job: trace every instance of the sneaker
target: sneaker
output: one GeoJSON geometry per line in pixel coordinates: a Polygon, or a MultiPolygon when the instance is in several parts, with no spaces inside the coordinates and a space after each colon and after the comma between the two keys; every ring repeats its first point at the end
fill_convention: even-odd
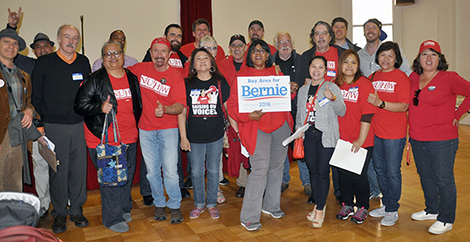
{"type": "Polygon", "coordinates": [[[417,212],[412,214],[411,217],[414,220],[422,221],[425,220],[437,220],[438,214],[432,214],[428,213],[424,210],[417,212]]]}
{"type": "Polygon", "coordinates": [[[184,188],[189,190],[190,189],[194,188],[193,187],[192,181],[191,178],[188,178],[184,183],[184,188]]]}
{"type": "Polygon", "coordinates": [[[181,212],[180,209],[171,209],[169,210],[171,217],[171,223],[174,224],[178,224],[182,222],[183,222],[183,217],[181,212]]]}
{"type": "Polygon", "coordinates": [[[210,207],[212,208],[208,208],[209,213],[212,219],[216,219],[220,218],[220,214],[219,210],[215,207],[210,207]]]}
{"type": "Polygon", "coordinates": [[[195,219],[199,217],[201,213],[205,212],[204,211],[204,208],[201,208],[195,207],[189,214],[190,219],[195,219]]]}
{"type": "Polygon", "coordinates": [[[270,215],[274,218],[279,219],[277,218],[281,218],[285,216],[285,213],[281,210],[276,211],[272,212],[262,209],[262,213],[270,215]]]}
{"type": "Polygon", "coordinates": [[[312,195],[312,191],[311,186],[310,184],[306,184],[304,187],[304,193],[306,196],[310,196],[312,195]]]}
{"type": "Polygon", "coordinates": [[[132,221],[132,218],[130,213],[123,213],[123,217],[126,223],[128,223],[132,221]]]}
{"type": "Polygon", "coordinates": [[[348,206],[343,203],[342,206],[342,208],[338,214],[337,212],[336,218],[342,220],[347,220],[349,217],[350,216],[354,214],[354,211],[352,206],[348,206]]]}
{"type": "Polygon", "coordinates": [[[241,222],[241,224],[246,230],[250,231],[254,231],[258,230],[262,228],[262,226],[260,222],[250,222],[244,223],[246,222],[241,222]]]}
{"type": "Polygon", "coordinates": [[[230,181],[229,183],[229,180],[224,177],[223,176],[223,180],[219,181],[219,184],[225,186],[229,185],[230,181]]]}
{"type": "Polygon", "coordinates": [[[359,209],[358,210],[351,218],[351,221],[357,224],[362,224],[365,220],[367,217],[368,210],[363,207],[359,209]]]}
{"type": "MultiPolygon", "coordinates": [[[[387,212],[386,214],[381,221],[381,225],[386,226],[393,226],[399,218],[398,213],[397,211],[393,212],[387,212]]],[[[372,213],[371,211],[370,215],[372,213]]]]}
{"type": "Polygon", "coordinates": [[[281,186],[281,193],[283,193],[289,186],[289,184],[287,183],[282,183],[281,186]]]}
{"type": "Polygon", "coordinates": [[[154,211],[154,219],[158,221],[161,221],[166,220],[167,217],[166,212],[166,208],[164,207],[156,207],[156,209],[154,211]]]}
{"type": "Polygon", "coordinates": [[[127,223],[125,222],[120,222],[118,223],[113,225],[109,227],[108,228],[113,231],[118,233],[122,233],[127,232],[129,231],[129,227],[127,223]]]}
{"type": "Polygon", "coordinates": [[[375,217],[377,218],[386,216],[387,212],[385,210],[385,206],[381,206],[380,208],[372,210],[369,214],[371,217],[375,217]]]}
{"type": "Polygon", "coordinates": [[[432,233],[437,235],[445,233],[453,229],[453,224],[451,223],[444,223],[440,221],[437,221],[429,228],[428,232],[432,233]]]}

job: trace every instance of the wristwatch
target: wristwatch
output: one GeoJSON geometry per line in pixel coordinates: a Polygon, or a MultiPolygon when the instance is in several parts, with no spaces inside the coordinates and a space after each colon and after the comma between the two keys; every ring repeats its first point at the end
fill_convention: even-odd
{"type": "Polygon", "coordinates": [[[380,109],[384,109],[385,107],[385,103],[383,100],[382,102],[379,106],[380,109]]]}

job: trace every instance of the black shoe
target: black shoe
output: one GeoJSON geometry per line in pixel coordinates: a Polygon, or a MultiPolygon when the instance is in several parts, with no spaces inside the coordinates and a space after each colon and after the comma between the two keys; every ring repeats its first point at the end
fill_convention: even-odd
{"type": "Polygon", "coordinates": [[[184,188],[189,190],[190,189],[194,188],[193,187],[192,181],[191,178],[189,178],[185,181],[184,186],[184,188]]]}
{"type": "Polygon", "coordinates": [[[85,216],[82,215],[84,214],[79,214],[77,215],[71,215],[70,217],[70,221],[75,222],[75,226],[78,227],[86,227],[90,224],[89,223],[85,216]]]}
{"type": "Polygon", "coordinates": [[[283,193],[289,186],[289,184],[287,183],[282,183],[281,188],[281,193],[283,193]]]}
{"type": "Polygon", "coordinates": [[[238,191],[235,193],[235,197],[239,198],[243,198],[244,196],[245,191],[245,187],[240,187],[238,191]]]}
{"type": "Polygon", "coordinates": [[[229,180],[224,177],[222,181],[219,181],[219,184],[225,186],[229,185],[229,180]]]}
{"type": "Polygon", "coordinates": [[[48,208],[47,210],[41,209],[42,214],[40,216],[41,219],[45,218],[48,214],[49,210],[48,208]]]}
{"type": "Polygon", "coordinates": [[[152,206],[153,204],[154,199],[153,199],[152,195],[147,195],[149,196],[143,196],[143,199],[144,205],[148,206],[152,206]]]}
{"type": "Polygon", "coordinates": [[[184,188],[180,189],[181,191],[181,197],[184,198],[191,198],[191,194],[184,188]]]}
{"type": "Polygon", "coordinates": [[[314,204],[315,202],[313,196],[310,196],[308,199],[307,203],[310,204],[314,204]]]}
{"type": "Polygon", "coordinates": [[[58,216],[54,218],[54,221],[52,225],[52,231],[57,234],[57,233],[61,233],[65,232],[67,228],[66,225],[67,220],[67,216],[63,215],[58,215],[58,216]]]}

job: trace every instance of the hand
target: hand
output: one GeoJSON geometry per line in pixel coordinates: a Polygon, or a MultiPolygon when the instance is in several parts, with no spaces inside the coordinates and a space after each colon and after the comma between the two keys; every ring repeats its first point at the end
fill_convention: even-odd
{"type": "Polygon", "coordinates": [[[330,100],[332,100],[336,97],[335,96],[329,89],[328,83],[326,83],[326,89],[323,94],[324,94],[324,96],[330,100]]]}
{"type": "Polygon", "coordinates": [[[459,125],[459,121],[456,119],[454,119],[453,122],[453,126],[456,126],[458,129],[459,125]]]}
{"type": "Polygon", "coordinates": [[[164,113],[165,110],[163,105],[158,101],[157,102],[157,108],[155,109],[155,113],[156,117],[163,117],[164,113]]]}
{"type": "Polygon", "coordinates": [[[42,136],[38,138],[38,142],[42,145],[45,146],[47,146],[47,144],[45,140],[44,141],[44,136],[42,136]]]}
{"type": "Polygon", "coordinates": [[[189,140],[186,138],[181,138],[180,146],[182,150],[187,151],[191,151],[190,144],[189,140]]]}
{"type": "Polygon", "coordinates": [[[351,152],[356,153],[358,152],[361,147],[364,143],[365,142],[359,139],[358,139],[352,143],[351,152]]]}
{"type": "Polygon", "coordinates": [[[303,138],[304,136],[304,132],[301,132],[298,138],[297,139],[303,138]]]}
{"type": "Polygon", "coordinates": [[[377,90],[376,89],[374,94],[370,93],[368,97],[367,101],[374,106],[375,106],[379,107],[382,102],[377,94],[377,90]]]}
{"type": "Polygon", "coordinates": [[[31,127],[32,123],[33,115],[33,111],[30,109],[26,109],[26,110],[22,112],[25,114],[21,121],[22,127],[25,128],[25,126],[28,130],[31,127]]]}
{"type": "Polygon", "coordinates": [[[296,92],[297,92],[297,91],[299,87],[299,85],[295,82],[290,82],[290,89],[291,89],[290,91],[292,94],[296,92]]]}
{"type": "Polygon", "coordinates": [[[8,10],[8,22],[10,26],[10,27],[15,28],[17,27],[17,25],[19,22],[21,15],[22,8],[20,6],[18,12],[19,13],[13,12],[12,13],[9,7],[8,10]]]}
{"type": "Polygon", "coordinates": [[[253,111],[253,112],[249,114],[249,117],[251,120],[258,121],[262,118],[261,117],[266,113],[261,111],[263,110],[257,110],[253,111]]]}
{"type": "Polygon", "coordinates": [[[110,101],[110,97],[108,94],[107,100],[102,103],[101,108],[102,112],[106,114],[110,113],[113,107],[113,105],[108,101],[110,101]]]}

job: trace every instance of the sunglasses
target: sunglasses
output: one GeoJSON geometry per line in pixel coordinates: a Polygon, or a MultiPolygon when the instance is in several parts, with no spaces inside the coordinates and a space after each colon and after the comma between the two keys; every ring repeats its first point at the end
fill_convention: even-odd
{"type": "Polygon", "coordinates": [[[414,93],[413,104],[414,106],[418,106],[419,102],[419,95],[421,91],[421,89],[417,89],[414,93]]]}

